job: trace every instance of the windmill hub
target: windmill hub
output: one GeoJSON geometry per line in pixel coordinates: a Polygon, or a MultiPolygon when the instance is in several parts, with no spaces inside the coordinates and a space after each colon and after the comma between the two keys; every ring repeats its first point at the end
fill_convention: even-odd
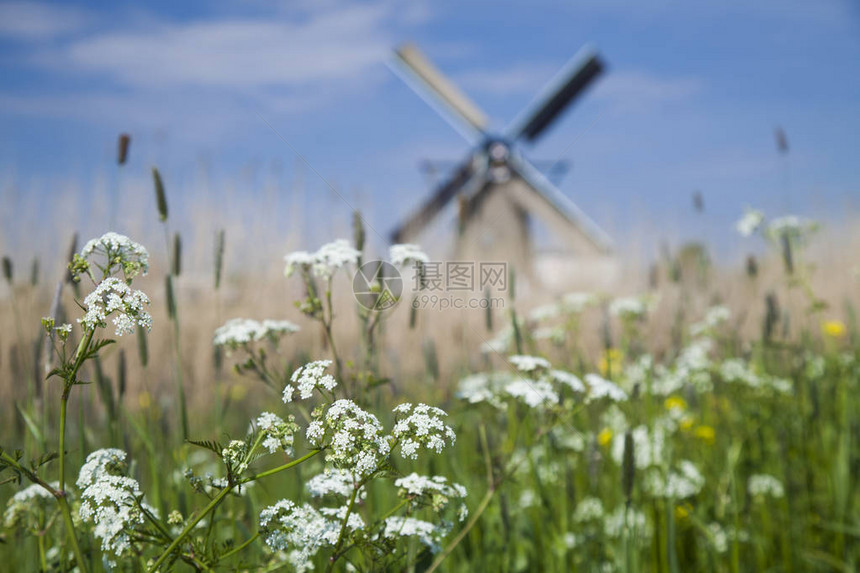
{"type": "Polygon", "coordinates": [[[510,149],[506,143],[499,141],[493,141],[488,146],[488,151],[491,162],[496,163],[502,163],[509,157],[510,149]]]}

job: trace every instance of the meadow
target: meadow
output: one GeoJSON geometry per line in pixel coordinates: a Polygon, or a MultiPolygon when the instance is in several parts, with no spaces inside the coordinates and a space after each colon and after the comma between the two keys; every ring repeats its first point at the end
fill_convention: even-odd
{"type": "MultiPolygon", "coordinates": [[[[860,558],[858,501],[860,355],[856,311],[858,299],[850,248],[835,250],[818,224],[803,218],[743,213],[737,230],[767,248],[759,256],[730,264],[712,262],[706,245],[692,244],[665,255],[650,267],[628,265],[625,284],[638,292],[576,291],[538,298],[517,293],[515,272],[503,308],[461,314],[411,309],[415,291],[390,311],[372,312],[357,305],[350,288],[355,268],[368,258],[363,221],[314,250],[285,252],[262,271],[243,272],[240,259],[225,269],[231,234],[214,233],[210,273],[190,278],[183,267],[183,230],[171,228],[167,191],[155,170],[153,219],[163,224],[164,240],[145,246],[124,235],[100,233],[69,245],[56,280],[23,255],[4,258],[0,458],[0,562],[9,571],[310,571],[854,571],[860,558]]],[[[429,257],[417,246],[394,246],[385,257],[407,276],[421,272],[429,257]]]]}

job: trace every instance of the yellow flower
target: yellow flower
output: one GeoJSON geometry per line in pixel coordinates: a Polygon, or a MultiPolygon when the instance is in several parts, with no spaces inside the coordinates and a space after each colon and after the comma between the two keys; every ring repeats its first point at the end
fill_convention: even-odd
{"type": "Polygon", "coordinates": [[[247,390],[246,386],[242,385],[235,385],[230,388],[229,394],[232,401],[238,402],[243,400],[247,394],[247,390]]]}
{"type": "Polygon", "coordinates": [[[687,404],[683,398],[676,396],[671,396],[666,399],[664,405],[667,410],[679,409],[680,410],[686,410],[687,404]]]}
{"type": "Polygon", "coordinates": [[[146,391],[141,391],[138,397],[139,407],[144,410],[148,409],[151,404],[151,399],[150,394],[146,391]]]}
{"type": "Polygon", "coordinates": [[[621,369],[623,358],[622,352],[616,348],[610,348],[601,355],[598,365],[598,368],[602,376],[612,378],[621,373],[621,369]]]}
{"type": "Polygon", "coordinates": [[[610,442],[613,436],[612,430],[608,428],[604,428],[597,436],[597,441],[600,446],[607,446],[610,442]]]}
{"type": "Polygon", "coordinates": [[[680,420],[679,425],[682,430],[687,431],[693,427],[694,423],[694,419],[689,416],[685,416],[680,420]]]}
{"type": "Polygon", "coordinates": [[[675,519],[678,521],[683,521],[689,516],[693,509],[689,503],[683,503],[685,504],[675,506],[675,519]]]}
{"type": "Polygon", "coordinates": [[[697,427],[694,432],[695,436],[700,439],[708,443],[712,444],[715,440],[715,431],[713,427],[709,426],[702,425],[697,427]]]}
{"type": "Polygon", "coordinates": [[[835,320],[829,320],[821,323],[822,332],[826,335],[833,338],[841,338],[846,333],[846,327],[841,321],[835,320]]]}

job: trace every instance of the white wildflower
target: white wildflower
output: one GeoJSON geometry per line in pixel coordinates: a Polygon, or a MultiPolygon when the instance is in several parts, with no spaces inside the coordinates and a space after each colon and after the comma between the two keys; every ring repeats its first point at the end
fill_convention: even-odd
{"type": "Polygon", "coordinates": [[[575,292],[566,294],[562,298],[562,308],[569,313],[580,313],[597,302],[597,298],[593,293],[575,292]]]}
{"type": "Polygon", "coordinates": [[[305,251],[297,251],[285,256],[285,276],[290,277],[298,267],[307,270],[312,270],[315,276],[327,279],[332,277],[336,271],[348,264],[356,264],[361,253],[352,247],[346,239],[340,239],[325,245],[312,254],[305,251]]]}
{"type": "Polygon", "coordinates": [[[393,411],[398,419],[392,431],[392,435],[400,446],[400,453],[404,458],[417,459],[417,451],[422,447],[440,454],[443,448],[454,444],[456,436],[452,428],[444,423],[442,419],[447,416],[446,412],[438,408],[423,404],[413,405],[409,403],[404,403],[395,407],[393,411]]]}
{"type": "Polygon", "coordinates": [[[420,263],[429,263],[429,256],[421,250],[420,246],[413,244],[395,244],[390,247],[389,256],[391,263],[396,266],[404,266],[407,262],[420,263]]]}
{"type": "Polygon", "coordinates": [[[222,448],[222,457],[224,462],[235,474],[239,474],[243,472],[247,469],[248,465],[246,460],[248,452],[247,444],[241,440],[231,440],[226,447],[222,448]]]}
{"type": "Polygon", "coordinates": [[[738,220],[735,226],[738,233],[744,237],[749,237],[760,227],[764,219],[764,214],[758,210],[747,208],[744,212],[743,216],[738,220]]]}
{"type": "Polygon", "coordinates": [[[590,400],[599,399],[605,397],[615,402],[627,400],[627,394],[614,383],[594,373],[590,373],[585,376],[585,381],[589,388],[589,394],[588,396],[590,400]]]}
{"type": "Polygon", "coordinates": [[[106,327],[107,318],[113,314],[113,323],[116,327],[115,334],[119,336],[134,333],[137,325],[150,330],[152,322],[151,315],[143,308],[150,303],[148,298],[142,291],[134,290],[126,283],[115,277],[108,277],[101,282],[94,291],[85,297],[83,305],[86,310],[84,317],[78,320],[85,330],[93,330],[98,327],[106,327]]]}
{"type": "Polygon", "coordinates": [[[307,399],[311,397],[315,389],[331,392],[337,384],[333,376],[324,372],[332,364],[332,360],[321,360],[309,363],[301,367],[294,371],[290,379],[292,383],[285,386],[283,393],[283,401],[286,403],[292,401],[295,393],[298,392],[300,399],[307,399]]]}
{"type": "Polygon", "coordinates": [[[648,313],[653,303],[647,298],[642,296],[640,297],[630,297],[618,298],[612,301],[609,306],[609,312],[613,315],[625,320],[636,319],[641,319],[648,313]]]}
{"type": "MultiPolygon", "coordinates": [[[[285,551],[291,548],[299,552],[295,557],[296,561],[308,561],[322,546],[332,546],[337,542],[343,518],[348,508],[329,508],[319,511],[307,504],[299,506],[289,500],[285,499],[265,508],[260,512],[260,529],[267,545],[274,550],[285,551]],[[328,520],[327,516],[336,517],[328,520]]],[[[364,527],[364,523],[357,514],[351,514],[347,522],[347,528],[353,531],[364,527]]]]}
{"type": "Polygon", "coordinates": [[[557,382],[565,385],[575,392],[583,393],[586,391],[586,387],[580,378],[569,372],[561,370],[551,370],[548,375],[557,382]]]}
{"type": "Polygon", "coordinates": [[[482,402],[486,402],[499,409],[504,407],[499,395],[503,390],[505,385],[510,382],[511,376],[506,372],[502,373],[478,373],[467,376],[460,380],[457,393],[457,397],[466,400],[470,403],[474,404],[482,402]]]}
{"type": "Polygon", "coordinates": [[[105,268],[117,264],[121,266],[127,279],[131,279],[140,274],[147,274],[149,266],[149,254],[143,246],[133,241],[126,236],[113,232],[109,232],[98,238],[88,241],[80,253],[80,257],[91,263],[104,263],[105,268]]]}
{"type": "Polygon", "coordinates": [[[306,434],[307,439],[315,447],[326,447],[326,461],[341,469],[350,469],[360,476],[367,476],[377,469],[379,465],[390,453],[390,444],[382,432],[382,426],[375,416],[363,410],[350,400],[341,399],[332,404],[321,419],[315,420],[309,424],[306,434]]]}
{"type": "Polygon", "coordinates": [[[268,412],[264,412],[256,419],[256,425],[266,435],[261,445],[272,454],[278,451],[283,451],[289,455],[293,455],[294,434],[299,430],[298,426],[295,422],[293,416],[289,416],[288,421],[285,421],[273,413],[268,412]]]}
{"type": "Polygon", "coordinates": [[[144,514],[137,500],[142,496],[138,482],[132,478],[121,475],[125,467],[126,452],[115,449],[105,449],[90,453],[81,469],[76,485],[82,489],[81,498],[80,516],[83,521],[94,525],[93,534],[102,540],[102,550],[120,557],[130,549],[132,540],[129,532],[144,522],[144,514]]]}
{"type": "Polygon", "coordinates": [[[298,332],[300,327],[289,321],[283,320],[265,320],[261,322],[250,319],[235,318],[229,320],[215,331],[213,342],[214,346],[228,346],[235,349],[242,345],[266,339],[276,342],[283,335],[298,332]]]}
{"type": "Polygon", "coordinates": [[[584,522],[598,520],[602,518],[604,514],[604,510],[603,505],[600,499],[593,497],[586,497],[579,502],[574,512],[574,520],[578,522],[584,522]]]}
{"type": "Polygon", "coordinates": [[[701,491],[705,483],[705,479],[695,465],[687,460],[682,460],[679,464],[679,471],[671,470],[666,479],[656,470],[651,473],[646,480],[645,485],[648,492],[656,496],[677,499],[683,499],[695,496],[701,491]]]}
{"type": "Polygon", "coordinates": [[[541,322],[549,320],[558,316],[561,307],[557,304],[547,304],[535,308],[530,311],[528,316],[530,320],[537,322],[541,322]]]}
{"type": "MultiPolygon", "coordinates": [[[[323,497],[331,494],[346,498],[350,497],[355,488],[359,482],[359,477],[349,470],[335,469],[327,469],[326,471],[313,477],[306,482],[305,486],[308,492],[314,497],[323,497]]],[[[366,489],[362,486],[357,496],[359,500],[366,498],[366,489]]]]}
{"type": "Polygon", "coordinates": [[[750,476],[748,483],[748,490],[750,495],[754,497],[764,497],[768,496],[776,498],[780,498],[784,497],[784,489],[782,483],[776,478],[767,474],[758,474],[750,476]]]}
{"type": "Polygon", "coordinates": [[[520,399],[530,407],[536,408],[544,407],[553,404],[558,403],[559,397],[550,384],[545,379],[535,380],[515,379],[503,388],[507,394],[515,398],[520,399]]]}
{"type": "MultiPolygon", "coordinates": [[[[399,492],[401,496],[409,496],[413,502],[422,502],[432,507],[434,511],[438,513],[444,509],[454,500],[460,500],[466,497],[467,493],[465,486],[455,483],[451,483],[443,476],[437,476],[429,477],[420,475],[416,473],[395,480],[395,486],[400,488],[399,492]]],[[[458,518],[461,522],[469,514],[465,504],[461,503],[458,512],[458,518]]]]}
{"type": "MultiPolygon", "coordinates": [[[[51,492],[36,483],[24,489],[17,492],[8,500],[3,523],[6,528],[19,527],[27,528],[31,531],[37,531],[44,527],[45,517],[49,512],[57,509],[56,501],[51,492]]],[[[60,487],[58,482],[54,482],[49,485],[56,490],[60,487]]]]}
{"type": "Polygon", "coordinates": [[[626,505],[619,505],[612,512],[607,514],[604,523],[604,531],[607,537],[620,539],[628,527],[632,538],[637,538],[641,541],[645,541],[652,536],[652,530],[644,513],[631,508],[627,509],[626,505]]]}
{"type": "Polygon", "coordinates": [[[285,275],[288,277],[292,276],[297,268],[304,267],[309,268],[315,261],[314,255],[304,251],[296,251],[285,256],[284,259],[286,264],[285,271],[285,275]]]}
{"type": "Polygon", "coordinates": [[[551,364],[546,359],[539,357],[524,355],[514,355],[509,357],[509,360],[519,371],[529,373],[537,370],[547,370],[551,368],[551,364]]]}
{"type": "Polygon", "coordinates": [[[429,522],[410,517],[393,516],[386,519],[383,534],[384,538],[393,539],[399,537],[403,537],[412,536],[416,537],[433,552],[436,553],[441,550],[441,540],[447,533],[447,528],[437,526],[429,522]]]}

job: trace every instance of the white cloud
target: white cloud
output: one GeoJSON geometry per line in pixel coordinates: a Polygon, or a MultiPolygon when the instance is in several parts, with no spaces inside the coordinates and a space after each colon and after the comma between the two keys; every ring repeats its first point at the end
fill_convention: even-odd
{"type": "Polygon", "coordinates": [[[72,7],[51,5],[32,2],[5,2],[0,4],[0,37],[4,36],[26,40],[41,40],[53,38],[82,29],[89,22],[89,17],[85,12],[72,7]]]}
{"type": "Polygon", "coordinates": [[[247,89],[308,84],[315,82],[359,77],[387,55],[391,41],[384,25],[391,12],[386,5],[361,5],[330,12],[314,14],[303,22],[290,22],[284,18],[217,20],[150,26],[144,31],[118,31],[99,34],[74,42],[40,60],[56,67],[104,74],[121,84],[145,88],[160,88],[181,86],[204,87],[229,87],[247,89]]]}
{"type": "Polygon", "coordinates": [[[465,90],[496,95],[527,94],[536,95],[558,70],[550,66],[542,64],[528,64],[524,63],[497,70],[476,70],[459,74],[454,78],[455,82],[465,90]]]}
{"type": "Polygon", "coordinates": [[[623,71],[615,72],[611,71],[596,84],[593,94],[593,98],[605,101],[611,105],[614,111],[628,113],[639,113],[650,110],[665,104],[676,104],[686,100],[698,93],[702,87],[702,82],[695,78],[662,78],[648,72],[636,71],[623,71]]]}

